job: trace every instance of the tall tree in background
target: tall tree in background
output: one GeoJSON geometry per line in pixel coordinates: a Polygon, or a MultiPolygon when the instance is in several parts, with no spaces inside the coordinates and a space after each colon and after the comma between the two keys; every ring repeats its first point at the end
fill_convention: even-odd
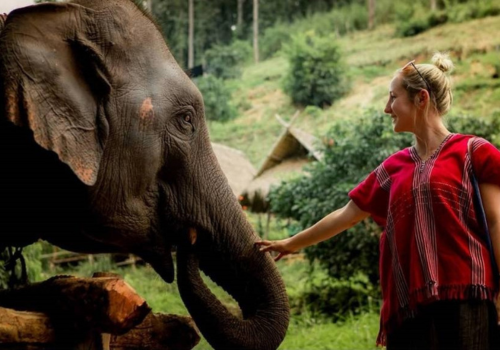
{"type": "MultiPolygon", "coordinates": [[[[368,29],[373,29],[375,24],[375,4],[376,0],[367,0],[368,2],[368,29]]],[[[434,1],[436,0],[432,0],[434,1]]]]}
{"type": "Polygon", "coordinates": [[[193,0],[189,0],[189,39],[188,37],[189,42],[188,47],[189,47],[188,56],[188,68],[192,68],[194,65],[194,5],[193,0]]]}
{"type": "Polygon", "coordinates": [[[243,5],[245,0],[236,0],[238,1],[237,6],[237,27],[239,31],[241,31],[243,24],[243,5]]]}
{"type": "Polygon", "coordinates": [[[437,2],[436,0],[432,0],[430,1],[431,7],[431,11],[435,11],[437,8],[437,2]]]}
{"type": "Polygon", "coordinates": [[[258,38],[259,26],[258,13],[259,13],[258,9],[259,1],[257,0],[253,0],[253,41],[254,55],[254,59],[255,63],[259,63],[259,53],[258,38]]]}

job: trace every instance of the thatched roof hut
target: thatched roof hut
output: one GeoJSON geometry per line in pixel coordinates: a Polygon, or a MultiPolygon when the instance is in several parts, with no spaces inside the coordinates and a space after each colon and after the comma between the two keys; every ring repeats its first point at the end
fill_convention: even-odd
{"type": "Polygon", "coordinates": [[[253,179],[256,173],[255,169],[243,152],[217,143],[212,143],[212,147],[223,172],[226,176],[235,196],[239,197],[243,191],[253,179]]]}
{"type": "Polygon", "coordinates": [[[241,204],[248,207],[255,212],[267,212],[269,204],[267,198],[271,185],[278,184],[280,181],[296,174],[302,173],[304,165],[312,161],[321,159],[322,155],[317,149],[317,139],[313,136],[288,124],[285,124],[285,129],[278,139],[275,143],[271,151],[262,164],[253,180],[246,188],[242,194],[241,204]]]}

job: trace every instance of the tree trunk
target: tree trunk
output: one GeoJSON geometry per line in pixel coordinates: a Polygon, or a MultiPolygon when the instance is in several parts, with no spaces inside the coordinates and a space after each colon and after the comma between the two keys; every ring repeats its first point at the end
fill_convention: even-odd
{"type": "Polygon", "coordinates": [[[375,1],[377,0],[367,0],[368,2],[368,29],[371,30],[374,28],[375,24],[375,1]]]}
{"type": "Polygon", "coordinates": [[[194,6],[193,1],[195,0],[189,0],[189,28],[188,49],[188,68],[192,68],[194,65],[194,6]]]}
{"type": "Polygon", "coordinates": [[[237,5],[237,27],[240,32],[242,30],[243,22],[243,5],[245,0],[238,0],[237,5]]]}
{"type": "Polygon", "coordinates": [[[258,7],[259,3],[258,0],[253,0],[253,41],[254,55],[254,59],[255,63],[259,63],[259,54],[258,35],[259,30],[258,19],[258,7]]]}
{"type": "Polygon", "coordinates": [[[431,10],[432,11],[438,10],[437,9],[437,1],[435,0],[430,0],[431,10]]]}

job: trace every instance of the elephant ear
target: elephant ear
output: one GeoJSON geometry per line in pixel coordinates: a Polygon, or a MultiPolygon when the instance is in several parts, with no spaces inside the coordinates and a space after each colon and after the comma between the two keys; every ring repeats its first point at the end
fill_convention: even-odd
{"type": "Polygon", "coordinates": [[[8,17],[0,37],[0,73],[3,108],[0,116],[9,120],[17,126],[30,128],[33,133],[34,140],[45,149],[55,152],[61,161],[67,164],[82,182],[90,186],[95,184],[108,132],[108,126],[103,105],[110,92],[109,74],[105,65],[101,47],[94,43],[99,40],[93,21],[94,11],[75,4],[42,4],[13,11],[8,17]]]}

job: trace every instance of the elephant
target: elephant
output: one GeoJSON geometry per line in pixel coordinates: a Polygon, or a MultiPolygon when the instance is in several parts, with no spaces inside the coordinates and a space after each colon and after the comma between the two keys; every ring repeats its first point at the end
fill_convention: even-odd
{"type": "Polygon", "coordinates": [[[285,337],[289,322],[289,306],[285,286],[272,257],[259,251],[255,244],[258,239],[228,184],[211,147],[201,94],[173,57],[158,27],[150,16],[131,0],[76,0],[66,3],[44,3],[15,10],[7,16],[0,35],[0,195],[0,247],[24,247],[40,239],[68,250],[87,253],[130,253],[141,257],[169,284],[176,278],[182,299],[202,334],[215,349],[276,349],[285,337]],[[202,280],[200,270],[235,298],[241,309],[241,316],[233,315],[212,293],[202,280]],[[172,255],[174,249],[176,257],[175,267],[172,255]]]}

